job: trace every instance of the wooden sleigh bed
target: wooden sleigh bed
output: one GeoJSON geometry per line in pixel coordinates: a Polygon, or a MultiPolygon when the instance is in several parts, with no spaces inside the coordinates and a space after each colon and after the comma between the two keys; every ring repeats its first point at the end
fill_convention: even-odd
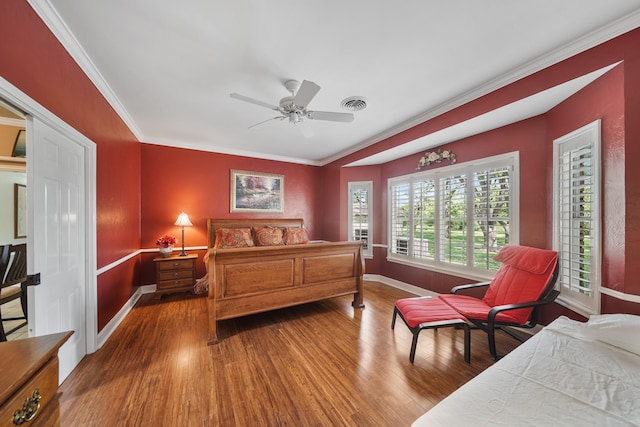
{"type": "Polygon", "coordinates": [[[208,236],[209,248],[207,264],[208,282],[208,345],[218,342],[217,326],[218,321],[349,294],[353,294],[353,308],[363,308],[363,285],[364,263],[361,242],[316,242],[244,247],[220,247],[221,234],[236,231],[245,235],[248,229],[254,239],[260,229],[280,230],[284,233],[305,227],[302,219],[208,219],[208,236]]]}

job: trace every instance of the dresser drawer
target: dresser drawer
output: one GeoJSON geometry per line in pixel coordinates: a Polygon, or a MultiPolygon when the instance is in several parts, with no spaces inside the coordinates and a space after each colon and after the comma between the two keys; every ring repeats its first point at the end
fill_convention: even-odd
{"type": "Polygon", "coordinates": [[[25,402],[28,398],[33,402],[31,408],[34,412],[32,422],[24,425],[29,425],[38,424],[39,417],[44,413],[50,413],[53,408],[48,405],[57,405],[58,373],[58,358],[53,358],[41,368],[39,372],[35,375],[12,396],[2,407],[0,411],[0,426],[11,425],[15,425],[13,421],[15,411],[22,411],[25,402]],[[37,396],[39,396],[39,401],[35,403],[37,396]]]}
{"type": "Polygon", "coordinates": [[[158,269],[161,271],[165,271],[185,269],[191,269],[194,264],[194,259],[173,259],[168,261],[158,263],[158,269]]]}

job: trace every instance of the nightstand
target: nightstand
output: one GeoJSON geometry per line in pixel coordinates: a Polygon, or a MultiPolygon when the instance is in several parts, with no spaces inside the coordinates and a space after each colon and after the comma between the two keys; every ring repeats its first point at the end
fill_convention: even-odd
{"type": "Polygon", "coordinates": [[[185,256],[173,256],[166,258],[158,257],[153,260],[156,264],[156,284],[157,286],[156,295],[161,296],[165,294],[177,292],[191,291],[195,282],[195,266],[197,255],[189,255],[185,256]]]}

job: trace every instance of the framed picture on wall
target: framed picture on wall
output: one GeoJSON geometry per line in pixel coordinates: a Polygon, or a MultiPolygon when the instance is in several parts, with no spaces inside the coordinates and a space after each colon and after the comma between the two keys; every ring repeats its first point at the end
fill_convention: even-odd
{"type": "Polygon", "coordinates": [[[27,222],[26,215],[27,217],[26,194],[26,186],[21,184],[16,183],[14,186],[14,236],[16,239],[21,238],[26,238],[27,232],[27,222]]]}
{"type": "Polygon", "coordinates": [[[280,213],[284,212],[284,175],[244,171],[238,170],[231,170],[231,212],[247,212],[280,213]]]}

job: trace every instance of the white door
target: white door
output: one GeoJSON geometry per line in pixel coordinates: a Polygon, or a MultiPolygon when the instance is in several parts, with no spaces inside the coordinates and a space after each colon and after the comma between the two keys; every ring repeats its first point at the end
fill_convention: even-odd
{"type": "Polygon", "coordinates": [[[28,224],[28,272],[41,274],[41,284],[28,287],[29,336],[37,336],[71,330],[75,332],[59,351],[61,383],[87,352],[85,324],[85,264],[86,260],[85,245],[85,149],[68,137],[33,117],[27,117],[28,177],[27,182],[28,224]]]}

